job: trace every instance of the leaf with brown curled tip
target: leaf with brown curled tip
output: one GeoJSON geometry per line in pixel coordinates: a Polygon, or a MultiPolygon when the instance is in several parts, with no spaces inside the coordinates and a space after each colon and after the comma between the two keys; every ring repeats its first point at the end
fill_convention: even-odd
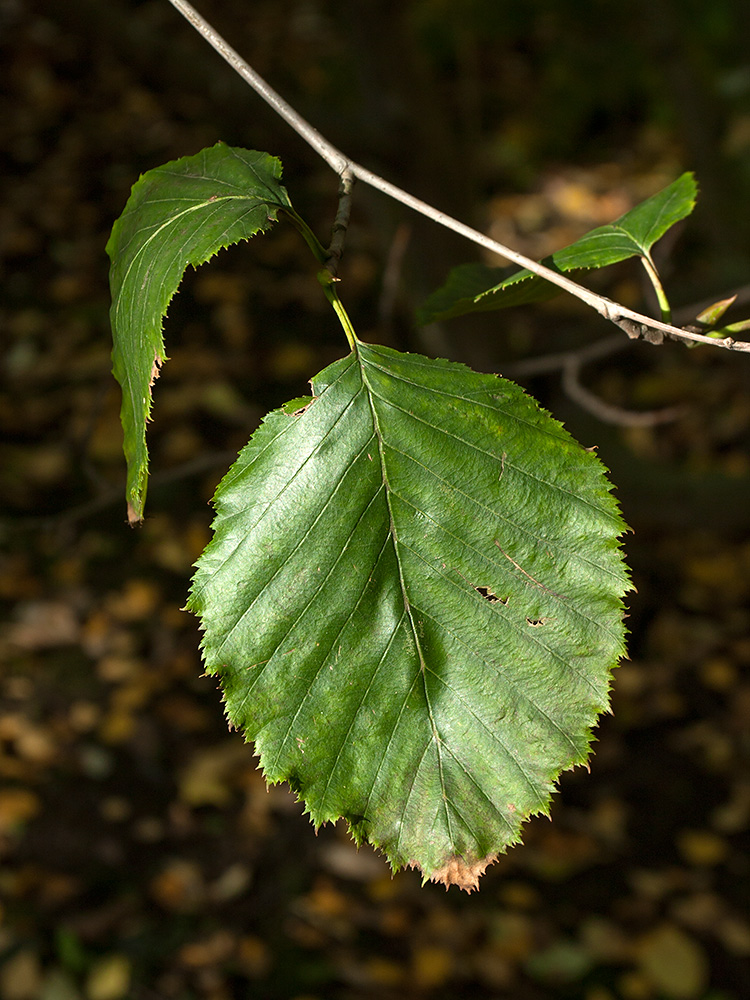
{"type": "Polygon", "coordinates": [[[529,816],[546,813],[558,774],[588,759],[592,725],[607,706],[611,670],[624,650],[621,595],[629,585],[617,539],[623,527],[602,466],[513,384],[457,364],[356,341],[354,350],[312,379],[312,399],[295,400],[266,417],[217,491],[214,539],[200,558],[189,603],[204,627],[203,649],[207,673],[220,675],[230,721],[254,743],[268,781],[288,781],[305,804],[314,826],[346,818],[355,839],[382,850],[395,870],[416,863],[427,878],[473,890],[490,861],[518,840],[529,816]]]}
{"type": "MultiPolygon", "coordinates": [[[[451,885],[455,885],[469,893],[479,888],[479,879],[490,865],[496,862],[498,858],[498,853],[492,853],[469,865],[464,858],[456,856],[451,857],[442,868],[435,871],[430,877],[430,881],[443,883],[447,890],[451,885]]],[[[412,863],[411,867],[420,867],[412,863]]]]}

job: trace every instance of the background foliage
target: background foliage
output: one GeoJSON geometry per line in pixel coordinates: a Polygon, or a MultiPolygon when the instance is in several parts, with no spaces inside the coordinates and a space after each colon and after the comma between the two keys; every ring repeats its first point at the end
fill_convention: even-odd
{"type": "MultiPolygon", "coordinates": [[[[415,330],[411,310],[443,279],[448,265],[475,258],[470,247],[360,188],[342,272],[345,300],[361,333],[397,348],[447,356],[519,379],[610,465],[632,536],[627,545],[639,593],[631,599],[631,660],[618,671],[613,714],[602,725],[591,774],[568,774],[548,822],[531,823],[524,846],[487,874],[480,896],[462,900],[403,872],[391,881],[382,862],[327,828],[315,839],[290,795],[262,790],[250,749],[227,733],[214,682],[200,676],[195,622],[182,612],[191,563],[208,539],[207,497],[263,412],[306,390],[306,377],[340,355],[343,341],[291,229],[221,255],[210,270],[196,272],[170,311],[172,359],[159,384],[159,419],[152,427],[151,515],[139,532],[125,528],[118,393],[110,374],[106,237],[140,171],[222,140],[279,154],[297,207],[325,237],[335,205],[335,180],[162,1],[0,4],[3,74],[2,327],[2,638],[0,642],[0,994],[9,997],[287,997],[488,996],[735,1000],[750,956],[747,763],[750,565],[747,529],[750,410],[748,361],[717,352],[635,344],[585,370],[586,383],[606,400],[635,409],[681,404],[682,417],[668,426],[626,429],[601,425],[562,394],[558,372],[532,373],[527,358],[589,343],[610,330],[564,298],[542,307],[415,330]]],[[[527,3],[364,2],[204,3],[202,10],[280,90],[351,156],[537,257],[622,213],[688,168],[698,175],[701,199],[679,243],[661,249],[660,266],[676,306],[714,300],[746,282],[749,247],[750,130],[747,5],[737,0],[712,3],[527,3]]],[[[643,291],[636,265],[625,262],[606,291],[638,305],[643,291]]]]}

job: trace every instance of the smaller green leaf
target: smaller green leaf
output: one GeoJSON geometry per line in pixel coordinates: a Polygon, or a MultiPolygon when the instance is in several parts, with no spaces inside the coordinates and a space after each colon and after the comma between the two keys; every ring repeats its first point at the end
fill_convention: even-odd
{"type": "MultiPolygon", "coordinates": [[[[750,329],[750,318],[721,327],[713,328],[689,327],[685,328],[697,332],[703,333],[706,337],[718,340],[723,340],[727,338],[734,338],[736,334],[743,334],[750,329]]],[[[698,346],[697,343],[690,343],[686,346],[698,346]]]]}
{"type": "Polygon", "coordinates": [[[732,335],[736,333],[740,333],[745,331],[750,330],[750,319],[747,319],[730,324],[723,328],[724,335],[732,335]]]}
{"type": "Polygon", "coordinates": [[[110,279],[112,299],[113,371],[123,390],[121,417],[128,470],[127,487],[128,515],[131,523],[142,519],[146,491],[148,458],[145,432],[151,409],[151,388],[166,357],[162,332],[163,319],[187,267],[204,263],[220,250],[268,229],[276,220],[279,208],[292,209],[286,192],[279,182],[282,164],[267,153],[238,149],[220,143],[193,156],[173,161],[143,174],[133,188],[124,212],[115,223],[106,248],[111,260],[110,279]]]}
{"type": "Polygon", "coordinates": [[[714,327],[724,315],[737,298],[736,294],[728,298],[721,300],[705,309],[697,315],[697,322],[703,326],[714,327]]]}
{"type": "MultiPolygon", "coordinates": [[[[689,215],[695,204],[697,187],[693,173],[685,173],[665,189],[640,204],[614,222],[591,231],[569,246],[556,252],[541,262],[550,269],[563,273],[605,267],[637,255],[650,259],[650,249],[674,224],[689,215]]],[[[449,275],[446,284],[430,296],[418,312],[418,321],[422,324],[451,318],[473,312],[488,311],[549,299],[561,293],[560,289],[525,268],[500,281],[504,269],[471,264],[455,268],[449,275]]]]}

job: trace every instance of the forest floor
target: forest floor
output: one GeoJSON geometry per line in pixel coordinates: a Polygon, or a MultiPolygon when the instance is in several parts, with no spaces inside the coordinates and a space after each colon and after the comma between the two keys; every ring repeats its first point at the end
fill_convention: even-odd
{"type": "MultiPolygon", "coordinates": [[[[0,996],[5,1000],[223,1000],[246,997],[351,1000],[494,998],[536,1000],[746,1000],[750,981],[750,376],[747,359],[726,352],[640,345],[591,369],[591,387],[603,397],[631,408],[683,407],[675,422],[650,428],[606,428],[562,394],[555,372],[523,383],[611,466],[624,516],[634,529],[624,540],[637,591],[629,597],[630,658],[615,672],[612,713],[601,720],[590,768],[565,774],[548,819],[530,820],[523,842],[487,871],[477,894],[424,886],[414,870],[392,874],[375,851],[355,848],[341,825],[315,833],[287,787],[265,788],[250,747],[227,729],[216,681],[202,676],[197,622],[183,610],[192,564],[210,537],[210,495],[265,410],[305,391],[306,380],[345,349],[294,233],[280,233],[191,274],[169,314],[175,341],[158,387],[148,517],[135,531],[125,524],[118,388],[111,378],[105,243],[137,172],[216,140],[176,87],[155,95],[122,54],[111,36],[92,46],[82,23],[54,13],[11,16],[5,75],[10,98],[2,125],[9,166],[1,217],[3,364],[0,388],[0,996]]],[[[505,201],[487,210],[557,221],[556,241],[575,238],[576,213],[584,201],[594,224],[621,214],[666,167],[558,172],[524,199],[505,201]]],[[[403,319],[382,327],[382,277],[366,218],[360,221],[342,285],[378,336],[411,350],[429,350],[403,319]]],[[[560,349],[545,331],[555,314],[545,308],[537,325],[523,313],[505,349],[466,347],[461,360],[509,373],[530,354],[560,349]]],[[[579,344],[580,313],[562,307],[559,321],[569,345],[579,344]]],[[[144,4],[138,22],[143,31],[161,23],[154,4],[144,4]]],[[[305,181],[310,192],[322,186],[322,168],[305,181]]],[[[619,291],[637,293],[627,271],[619,291]]]]}

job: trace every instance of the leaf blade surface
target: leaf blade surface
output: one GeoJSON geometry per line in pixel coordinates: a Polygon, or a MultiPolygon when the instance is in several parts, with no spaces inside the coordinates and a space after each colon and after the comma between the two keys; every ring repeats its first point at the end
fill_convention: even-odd
{"type": "Polygon", "coordinates": [[[198,564],[189,605],[203,620],[206,669],[221,676],[229,719],[254,742],[268,781],[288,780],[304,800],[315,825],[345,817],[355,836],[382,848],[395,868],[413,863],[426,874],[472,887],[488,859],[519,839],[520,824],[532,813],[545,812],[559,771],[587,759],[592,726],[607,704],[610,671],[623,651],[622,596],[628,585],[617,538],[623,527],[601,465],[512,383],[456,365],[357,342],[356,351],[315,377],[310,403],[269,414],[217,491],[214,537],[198,564]]]}

